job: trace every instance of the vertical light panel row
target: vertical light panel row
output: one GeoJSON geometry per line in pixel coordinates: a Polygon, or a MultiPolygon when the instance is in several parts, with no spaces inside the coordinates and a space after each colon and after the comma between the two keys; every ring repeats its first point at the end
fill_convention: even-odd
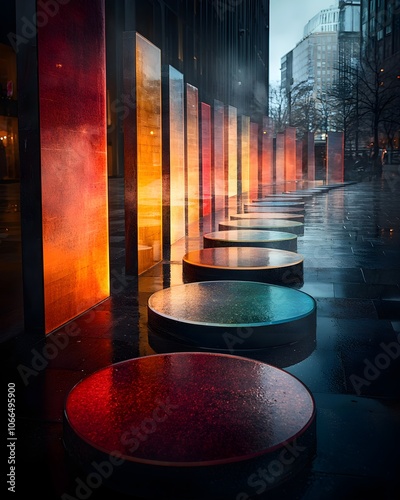
{"type": "Polygon", "coordinates": [[[39,128],[40,142],[44,296],[44,331],[48,333],[108,297],[110,292],[109,277],[108,198],[106,142],[105,36],[104,3],[100,0],[90,0],[86,2],[71,2],[60,6],[60,15],[49,17],[46,26],[37,30],[39,93],[39,128]]]}

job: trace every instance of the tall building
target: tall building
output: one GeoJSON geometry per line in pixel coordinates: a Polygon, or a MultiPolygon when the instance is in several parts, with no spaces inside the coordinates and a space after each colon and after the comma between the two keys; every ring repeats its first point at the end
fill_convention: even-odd
{"type": "Polygon", "coordinates": [[[312,87],[314,97],[327,90],[338,80],[339,54],[356,53],[359,36],[359,0],[341,1],[337,4],[319,12],[308,22],[304,29],[304,37],[293,49],[281,59],[281,85],[286,91],[302,83],[306,83],[312,87]],[[287,65],[290,59],[291,64],[287,65]]]}
{"type": "Polygon", "coordinates": [[[378,45],[380,56],[383,60],[389,63],[398,64],[400,57],[400,0],[361,0],[362,18],[362,39],[363,49],[366,49],[371,41],[375,41],[378,45]]]}

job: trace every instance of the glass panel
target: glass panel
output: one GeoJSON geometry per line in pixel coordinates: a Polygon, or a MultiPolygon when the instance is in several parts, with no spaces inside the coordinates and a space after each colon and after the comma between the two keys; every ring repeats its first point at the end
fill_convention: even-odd
{"type": "Polygon", "coordinates": [[[249,195],[250,179],[250,118],[246,116],[239,117],[240,125],[240,149],[241,181],[241,190],[240,194],[245,194],[247,200],[249,195]]]}
{"type": "Polygon", "coordinates": [[[186,139],[187,143],[187,189],[188,211],[188,225],[189,227],[200,219],[199,204],[199,136],[198,93],[198,89],[189,84],[186,84],[187,100],[187,109],[186,113],[187,127],[186,139]]]}
{"type": "Polygon", "coordinates": [[[250,124],[250,153],[249,176],[249,194],[250,200],[257,199],[259,196],[258,188],[259,190],[259,149],[258,145],[259,141],[259,124],[252,122],[250,124]]]}
{"type": "Polygon", "coordinates": [[[225,169],[227,177],[227,188],[228,204],[230,208],[236,206],[237,186],[238,177],[237,173],[237,110],[235,107],[228,105],[226,109],[226,114],[225,118],[226,122],[226,143],[225,156],[226,154],[225,163],[225,169]]]}
{"type": "Polygon", "coordinates": [[[211,202],[212,198],[211,179],[211,107],[207,104],[201,102],[201,161],[202,183],[202,215],[207,217],[211,212],[212,206],[211,202]]]}
{"type": "Polygon", "coordinates": [[[214,189],[215,211],[218,212],[224,209],[225,185],[224,156],[224,138],[225,132],[224,106],[222,102],[215,100],[214,103],[213,130],[213,159],[214,181],[214,189]]]}
{"type": "Polygon", "coordinates": [[[169,136],[170,146],[169,150],[170,158],[170,220],[171,244],[185,236],[185,154],[184,131],[184,89],[183,74],[171,67],[169,69],[169,87],[170,91],[169,100],[169,136]]]}
{"type": "Polygon", "coordinates": [[[344,178],[344,153],[343,132],[331,132],[328,134],[327,145],[327,173],[326,177],[327,181],[327,184],[334,182],[343,182],[344,178]]]}
{"type": "Polygon", "coordinates": [[[49,17],[45,27],[38,30],[40,130],[42,181],[42,207],[45,313],[45,328],[47,333],[109,296],[108,190],[107,181],[106,131],[105,46],[104,6],[101,0],[92,0],[88,2],[72,2],[63,6],[63,15],[49,17]]]}
{"type": "Polygon", "coordinates": [[[140,274],[162,259],[162,170],[161,155],[162,151],[161,120],[161,57],[160,50],[140,35],[136,33],[136,104],[137,126],[137,194],[138,242],[138,273],[140,274]]]}

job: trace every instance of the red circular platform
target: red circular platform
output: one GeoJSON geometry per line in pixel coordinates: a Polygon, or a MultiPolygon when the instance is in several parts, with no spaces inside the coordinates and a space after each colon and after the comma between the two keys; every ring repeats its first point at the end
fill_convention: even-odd
{"type": "Polygon", "coordinates": [[[109,487],[129,494],[140,495],[150,498],[161,493],[167,498],[222,498],[240,493],[247,484],[248,476],[264,464],[267,468],[273,462],[282,470],[274,482],[275,487],[309,461],[313,453],[315,408],[312,396],[304,385],[296,378],[282,370],[258,361],[231,355],[189,352],[155,355],[133,359],[106,367],[85,378],[72,389],[66,400],[64,415],[64,442],[68,452],[86,471],[107,460],[114,466],[105,484],[109,487]],[[290,447],[295,442],[297,456],[289,461],[290,447]]]}

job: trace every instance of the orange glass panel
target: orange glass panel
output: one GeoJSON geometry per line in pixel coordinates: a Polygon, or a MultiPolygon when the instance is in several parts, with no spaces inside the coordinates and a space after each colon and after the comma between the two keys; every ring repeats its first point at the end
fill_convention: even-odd
{"type": "Polygon", "coordinates": [[[208,104],[201,102],[201,161],[202,183],[202,215],[207,217],[211,212],[211,202],[212,198],[211,181],[211,108],[208,104]]]}
{"type": "Polygon", "coordinates": [[[199,200],[200,195],[199,190],[199,185],[200,181],[199,174],[199,125],[198,102],[198,89],[190,84],[186,84],[186,94],[187,98],[186,107],[186,123],[187,131],[186,135],[187,167],[186,173],[187,179],[188,226],[199,220],[200,216],[199,207],[200,207],[199,200]]]}
{"type": "Polygon", "coordinates": [[[251,200],[256,199],[259,197],[259,135],[259,127],[258,123],[252,122],[250,124],[250,153],[249,176],[249,192],[251,200]]]}
{"type": "Polygon", "coordinates": [[[245,194],[248,200],[250,184],[250,118],[246,116],[239,117],[240,129],[240,149],[239,147],[240,155],[241,177],[241,194],[245,194]]]}
{"type": "Polygon", "coordinates": [[[38,29],[38,51],[42,201],[45,319],[45,329],[48,333],[109,296],[108,209],[106,135],[105,43],[104,2],[100,0],[92,0],[85,2],[73,2],[60,6],[60,14],[49,18],[45,26],[38,29]]]}
{"type": "Polygon", "coordinates": [[[296,179],[298,180],[302,180],[303,176],[303,141],[301,140],[296,140],[296,179]]]}
{"type": "Polygon", "coordinates": [[[225,172],[224,167],[225,145],[224,141],[225,131],[225,109],[222,102],[215,100],[213,110],[213,132],[212,163],[214,175],[214,193],[215,211],[218,212],[224,208],[225,196],[225,172]]]}
{"type": "Polygon", "coordinates": [[[140,274],[162,259],[162,167],[161,158],[162,154],[161,117],[161,55],[160,50],[139,34],[136,34],[136,98],[137,134],[137,212],[138,234],[138,273],[140,274]]]}
{"type": "Polygon", "coordinates": [[[273,121],[271,118],[263,116],[263,124],[261,140],[261,170],[260,175],[263,195],[269,193],[272,188],[274,177],[274,161],[273,138],[273,121]]]}
{"type": "Polygon", "coordinates": [[[288,127],[285,129],[284,136],[285,143],[284,147],[285,167],[285,180],[290,182],[296,180],[296,128],[292,127],[288,127]]]}
{"type": "Polygon", "coordinates": [[[306,141],[304,153],[306,157],[305,161],[307,166],[307,181],[315,181],[315,153],[314,134],[310,132],[306,135],[305,141],[306,141]]]}
{"type": "Polygon", "coordinates": [[[170,66],[169,69],[169,136],[170,146],[169,150],[170,158],[170,224],[171,244],[185,236],[185,154],[184,129],[184,89],[183,74],[170,66]]]}
{"type": "Polygon", "coordinates": [[[276,137],[276,149],[275,182],[279,185],[283,185],[285,181],[285,158],[284,151],[285,147],[284,134],[279,132],[276,137]]]}
{"type": "Polygon", "coordinates": [[[228,204],[233,208],[236,203],[236,197],[238,193],[237,186],[238,181],[237,168],[238,155],[237,154],[238,150],[237,148],[238,144],[237,139],[237,109],[229,104],[226,108],[225,122],[226,120],[225,137],[225,170],[227,178],[226,187],[226,191],[228,198],[228,204]]]}

